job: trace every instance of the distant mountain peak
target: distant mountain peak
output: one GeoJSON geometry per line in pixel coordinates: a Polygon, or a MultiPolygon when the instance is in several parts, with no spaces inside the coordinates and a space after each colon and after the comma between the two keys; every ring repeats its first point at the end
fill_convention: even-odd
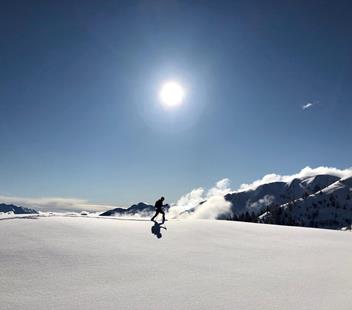
{"type": "Polygon", "coordinates": [[[5,212],[3,213],[12,212],[15,214],[38,214],[38,212],[36,210],[19,206],[18,206],[11,204],[0,203],[0,212],[5,212]]]}

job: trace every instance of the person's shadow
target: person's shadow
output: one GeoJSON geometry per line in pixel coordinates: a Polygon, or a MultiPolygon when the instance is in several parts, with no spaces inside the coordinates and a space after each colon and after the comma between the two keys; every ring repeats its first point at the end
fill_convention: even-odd
{"type": "Polygon", "coordinates": [[[164,226],[160,226],[165,223],[159,223],[155,221],[154,222],[153,220],[154,224],[151,229],[152,234],[154,234],[158,239],[162,238],[161,229],[163,229],[167,230],[168,229],[164,226]]]}

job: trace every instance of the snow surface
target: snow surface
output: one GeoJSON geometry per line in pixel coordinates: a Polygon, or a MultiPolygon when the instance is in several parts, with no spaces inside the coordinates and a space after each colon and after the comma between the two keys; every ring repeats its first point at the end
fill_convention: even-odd
{"type": "Polygon", "coordinates": [[[82,217],[31,217],[0,220],[0,291],[1,309],[66,309],[208,309],[278,309],[282,310],[319,309],[350,309],[352,302],[352,233],[337,231],[235,222],[196,220],[173,220],[166,222],[167,230],[160,228],[161,238],[157,238],[158,228],[151,221],[82,217]]]}

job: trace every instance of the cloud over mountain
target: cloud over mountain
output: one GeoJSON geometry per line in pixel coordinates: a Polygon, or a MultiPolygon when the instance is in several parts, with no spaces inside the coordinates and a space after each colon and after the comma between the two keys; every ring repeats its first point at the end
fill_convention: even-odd
{"type": "Polygon", "coordinates": [[[230,210],[231,206],[230,202],[225,201],[224,196],[231,191],[230,186],[230,179],[225,178],[218,181],[215,186],[206,191],[204,188],[200,187],[194,189],[180,198],[169,210],[169,216],[172,218],[185,218],[190,217],[202,219],[216,219],[219,214],[223,214],[231,212],[230,210]]]}
{"type": "Polygon", "coordinates": [[[256,188],[261,185],[268,183],[276,182],[280,181],[285,182],[289,182],[297,178],[302,178],[319,175],[325,174],[335,176],[340,178],[344,178],[352,175],[352,168],[342,169],[337,169],[339,168],[321,166],[316,168],[312,168],[308,166],[304,168],[298,173],[291,175],[281,175],[273,173],[265,175],[264,177],[253,182],[248,184],[241,184],[239,191],[245,191],[256,188]]]}
{"type": "MultiPolygon", "coordinates": [[[[245,211],[258,213],[262,208],[280,200],[280,196],[287,194],[286,189],[290,187],[290,184],[294,179],[301,180],[322,175],[326,175],[329,182],[334,182],[334,177],[341,179],[352,176],[352,168],[342,169],[321,166],[316,168],[306,167],[296,174],[290,175],[281,175],[273,173],[265,175],[264,177],[249,184],[242,184],[239,189],[235,190],[230,188],[230,179],[223,179],[217,182],[215,186],[207,191],[202,187],[194,189],[180,198],[175,205],[170,208],[169,215],[172,218],[190,218],[213,219],[231,216],[235,207],[240,213],[245,211]],[[269,186],[270,183],[281,182],[280,184],[269,186]],[[259,189],[265,185],[269,185],[268,189],[259,189]],[[250,193],[258,188],[259,192],[250,193]]],[[[297,185],[299,189],[294,189],[299,198],[304,192],[303,185],[297,185]]],[[[294,184],[291,185],[293,191],[294,184]]]]}

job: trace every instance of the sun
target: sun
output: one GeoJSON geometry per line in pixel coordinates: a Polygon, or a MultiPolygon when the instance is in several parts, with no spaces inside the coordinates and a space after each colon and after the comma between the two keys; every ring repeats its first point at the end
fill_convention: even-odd
{"type": "Polygon", "coordinates": [[[185,91],[184,89],[178,82],[174,81],[168,81],[163,84],[160,91],[159,95],[160,99],[164,106],[171,107],[177,106],[181,104],[182,104],[183,101],[185,96],[185,91]]]}

